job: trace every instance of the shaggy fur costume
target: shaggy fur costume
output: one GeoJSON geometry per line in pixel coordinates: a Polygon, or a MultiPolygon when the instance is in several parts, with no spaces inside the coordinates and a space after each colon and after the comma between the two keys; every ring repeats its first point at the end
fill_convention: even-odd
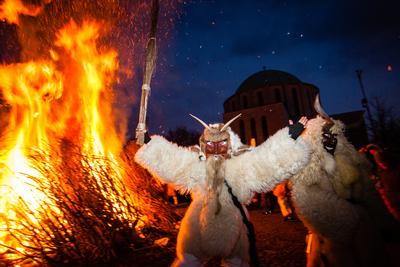
{"type": "Polygon", "coordinates": [[[369,177],[370,166],[365,157],[359,154],[344,136],[344,125],[339,121],[333,120],[334,124],[331,129],[332,133],[337,135],[337,145],[334,155],[329,154],[322,145],[322,128],[326,121],[319,116],[308,122],[307,129],[304,140],[309,143],[312,150],[311,159],[308,165],[300,172],[290,180],[292,187],[292,198],[297,214],[312,234],[311,252],[308,256],[307,267],[324,266],[386,266],[383,256],[383,245],[379,231],[379,227],[386,228],[393,221],[388,215],[369,177]]]}
{"type": "MultiPolygon", "coordinates": [[[[187,148],[177,146],[160,136],[153,136],[150,142],[139,149],[135,157],[136,161],[151,172],[155,176],[168,183],[172,183],[178,188],[192,193],[192,201],[181,223],[177,244],[177,255],[178,261],[183,262],[188,259],[197,263],[213,257],[225,258],[227,263],[239,260],[241,266],[248,266],[249,258],[249,246],[246,227],[243,223],[241,215],[238,209],[233,203],[224,181],[225,179],[232,189],[233,193],[243,205],[248,204],[255,192],[262,192],[272,190],[276,184],[293,175],[306,165],[309,159],[309,148],[302,139],[293,140],[288,133],[288,127],[279,131],[262,144],[248,152],[236,156],[235,151],[232,152],[230,157],[222,160],[219,156],[210,156],[205,160],[199,160],[199,154],[187,148]],[[209,181],[210,176],[214,177],[215,181],[209,181]],[[218,173],[210,175],[213,170],[218,173]]],[[[231,141],[233,150],[238,146],[233,137],[231,141]]]]}

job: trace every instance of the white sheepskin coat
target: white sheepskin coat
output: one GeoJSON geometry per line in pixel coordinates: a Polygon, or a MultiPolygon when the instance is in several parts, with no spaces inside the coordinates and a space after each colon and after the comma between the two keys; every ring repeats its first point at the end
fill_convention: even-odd
{"type": "MultiPolygon", "coordinates": [[[[192,192],[192,201],[181,223],[177,244],[177,258],[181,257],[185,253],[191,254],[202,260],[216,256],[227,258],[239,257],[249,262],[247,231],[239,211],[234,205],[225,184],[219,197],[222,208],[217,215],[213,207],[209,207],[207,203],[216,203],[207,199],[206,177],[206,161],[199,160],[199,154],[170,142],[160,136],[152,136],[151,141],[139,149],[135,156],[136,161],[164,182],[174,184],[177,188],[192,192]]],[[[309,148],[301,138],[294,140],[288,135],[288,127],[279,131],[262,144],[246,153],[227,159],[221,168],[225,168],[225,179],[232,188],[234,194],[243,205],[248,204],[255,192],[262,192],[272,190],[275,185],[292,176],[305,166],[309,160],[309,148]]]]}
{"type": "Polygon", "coordinates": [[[319,240],[318,244],[313,243],[318,252],[313,251],[313,257],[308,260],[308,267],[315,266],[383,266],[382,251],[382,241],[379,235],[377,225],[383,220],[385,209],[369,177],[370,165],[365,158],[357,152],[344,136],[344,125],[339,121],[334,120],[334,125],[331,130],[337,137],[338,143],[333,156],[324,150],[322,143],[322,127],[326,121],[319,116],[308,122],[306,134],[303,139],[310,145],[312,151],[310,163],[300,172],[289,180],[292,186],[292,199],[297,213],[304,224],[314,235],[314,241],[319,240]]]}

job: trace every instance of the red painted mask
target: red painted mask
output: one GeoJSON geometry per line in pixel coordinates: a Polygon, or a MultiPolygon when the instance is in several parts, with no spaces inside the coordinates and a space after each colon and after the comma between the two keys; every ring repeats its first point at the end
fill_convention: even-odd
{"type": "Polygon", "coordinates": [[[227,140],[223,140],[223,141],[214,142],[210,141],[206,141],[206,150],[205,148],[206,155],[210,155],[210,154],[214,155],[218,154],[219,155],[226,155],[228,151],[228,142],[227,140]]]}

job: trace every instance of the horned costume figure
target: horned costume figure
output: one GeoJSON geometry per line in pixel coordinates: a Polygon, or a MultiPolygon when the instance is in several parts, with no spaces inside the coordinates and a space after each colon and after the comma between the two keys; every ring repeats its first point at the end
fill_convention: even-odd
{"type": "Polygon", "coordinates": [[[385,262],[382,239],[379,231],[385,228],[394,226],[395,222],[388,214],[369,176],[370,165],[364,156],[356,151],[354,147],[349,143],[344,134],[344,126],[342,122],[332,119],[322,110],[317,96],[315,107],[320,116],[308,122],[304,139],[311,147],[311,159],[307,166],[290,180],[292,187],[292,200],[299,217],[311,233],[308,237],[308,248],[307,267],[328,266],[333,267],[362,266],[387,266],[385,262]]]}
{"type": "Polygon", "coordinates": [[[303,127],[299,122],[293,127],[287,127],[282,129],[259,146],[250,150],[243,147],[237,135],[228,127],[239,115],[224,125],[220,123],[208,125],[199,119],[195,117],[205,128],[200,140],[200,153],[195,152],[188,148],[180,147],[159,136],[152,136],[151,141],[139,149],[136,155],[135,160],[164,182],[173,183],[177,188],[192,192],[192,201],[182,221],[177,242],[177,257],[172,266],[200,266],[202,262],[214,257],[222,258],[226,266],[249,266],[250,258],[248,232],[248,216],[244,205],[249,203],[254,193],[272,190],[274,186],[298,172],[309,161],[309,150],[302,138],[297,138],[302,131],[303,127]]]}

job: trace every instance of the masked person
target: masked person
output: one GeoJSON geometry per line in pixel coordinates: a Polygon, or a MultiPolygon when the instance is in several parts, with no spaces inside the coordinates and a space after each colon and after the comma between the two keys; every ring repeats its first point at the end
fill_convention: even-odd
{"type": "Polygon", "coordinates": [[[205,127],[204,131],[199,140],[200,151],[196,152],[189,148],[181,147],[168,141],[160,136],[152,136],[150,141],[139,149],[135,156],[136,161],[164,182],[175,184],[176,188],[192,192],[192,201],[182,221],[178,235],[176,252],[177,256],[172,266],[200,266],[205,261],[211,258],[217,257],[222,259],[225,266],[249,266],[250,262],[257,266],[257,254],[255,250],[254,230],[249,220],[247,211],[244,206],[250,202],[254,193],[270,191],[279,183],[298,172],[309,161],[309,149],[305,142],[299,137],[302,132],[307,121],[305,117],[295,124],[280,130],[259,146],[254,148],[243,147],[238,136],[232,132],[229,126],[240,114],[225,124],[219,123],[209,125],[192,115],[199,122],[205,127]]]}
{"type": "Polygon", "coordinates": [[[297,214],[299,218],[309,230],[307,250],[307,267],[352,267],[393,266],[388,264],[384,241],[382,233],[387,232],[394,234],[397,232],[397,224],[386,210],[369,177],[370,164],[354,147],[347,139],[345,135],[345,125],[340,121],[330,118],[322,108],[317,97],[315,104],[315,108],[319,115],[307,123],[307,132],[301,137],[309,144],[311,151],[311,157],[308,165],[290,179],[292,200],[297,214]]]}

